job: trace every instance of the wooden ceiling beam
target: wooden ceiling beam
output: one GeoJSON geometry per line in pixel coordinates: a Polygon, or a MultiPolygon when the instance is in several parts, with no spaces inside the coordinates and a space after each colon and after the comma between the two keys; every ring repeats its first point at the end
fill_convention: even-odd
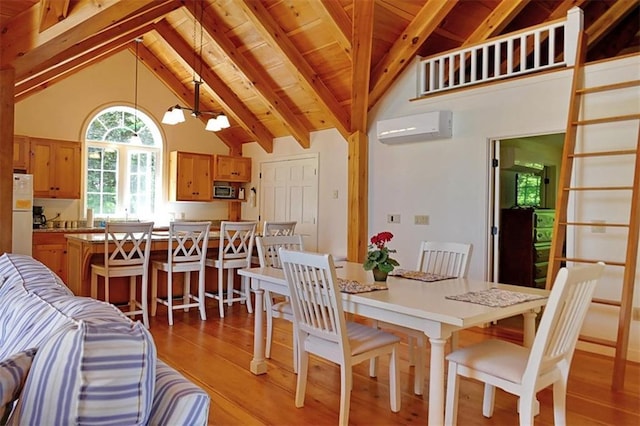
{"type": "Polygon", "coordinates": [[[335,33],[337,42],[350,59],[352,55],[352,42],[351,38],[352,28],[352,23],[350,18],[338,0],[322,0],[319,2],[312,2],[312,4],[322,11],[330,18],[328,21],[335,29],[335,33]]]}
{"type": "Polygon", "coordinates": [[[458,0],[430,0],[424,4],[420,10],[394,43],[385,57],[373,69],[371,76],[371,83],[369,98],[369,108],[372,108],[411,61],[427,38],[431,35],[453,7],[457,4],[458,0]]]}
{"type": "Polygon", "coordinates": [[[39,31],[42,32],[66,18],[68,13],[70,0],[40,0],[40,20],[39,31]]]}
{"type": "Polygon", "coordinates": [[[608,10],[604,13],[585,30],[587,36],[587,47],[594,45],[598,42],[610,31],[614,28],[616,24],[623,20],[631,10],[637,7],[638,1],[636,0],[618,0],[612,4],[608,10]]]}
{"type": "MultiPolygon", "coordinates": [[[[267,153],[273,153],[273,141],[274,137],[270,132],[252,113],[227,85],[205,64],[203,68],[201,77],[206,84],[212,89],[213,97],[223,107],[224,111],[246,130],[267,153]]],[[[158,33],[185,62],[190,63],[193,59],[193,48],[175,30],[175,29],[164,20],[156,24],[156,29],[158,33]]],[[[202,57],[197,59],[201,61],[202,57]]]]}
{"type": "Polygon", "coordinates": [[[257,30],[267,42],[283,56],[285,64],[307,90],[314,94],[318,102],[329,116],[334,126],[347,141],[349,137],[351,125],[349,116],[330,90],[319,77],[313,68],[296,48],[266,9],[260,2],[249,0],[238,0],[239,5],[257,30]]]}
{"type": "MultiPolygon", "coordinates": [[[[139,0],[133,1],[111,0],[102,0],[98,3],[93,0],[79,0],[71,9],[68,18],[39,34],[37,24],[39,8],[39,4],[34,5],[24,13],[18,16],[3,27],[3,50],[0,58],[2,64],[10,64],[16,69],[16,75],[24,75],[50,58],[59,54],[85,39],[132,15],[157,6],[160,2],[153,0],[139,0]]],[[[163,2],[172,2],[175,0],[164,0],[163,2]]]]}
{"type": "Polygon", "coordinates": [[[354,13],[352,37],[353,54],[351,78],[351,132],[358,131],[366,133],[367,129],[369,85],[370,79],[374,14],[374,2],[370,1],[364,1],[362,2],[354,2],[354,13]]]}
{"type": "Polygon", "coordinates": [[[150,27],[148,25],[160,19],[180,6],[179,3],[175,3],[171,1],[164,1],[128,18],[116,23],[103,31],[96,33],[89,37],[50,57],[33,68],[24,71],[23,74],[16,74],[17,81],[21,83],[26,79],[34,77],[40,73],[45,72],[50,68],[59,66],[60,63],[71,60],[78,56],[84,55],[88,52],[99,49],[103,46],[109,44],[115,39],[120,40],[127,37],[131,40],[141,35],[140,28],[146,28],[148,32],[150,27]]]}
{"type": "Polygon", "coordinates": [[[500,34],[504,29],[524,8],[531,0],[510,0],[508,1],[502,1],[485,19],[464,42],[463,46],[487,40],[497,34],[500,34]]]}
{"type": "Polygon", "coordinates": [[[110,56],[124,49],[130,41],[154,29],[152,24],[148,24],[144,26],[136,28],[133,32],[129,32],[109,42],[91,50],[86,50],[83,54],[65,62],[61,62],[36,76],[22,81],[16,84],[15,94],[16,98],[16,102],[20,101],[44,89],[54,83],[70,76],[87,67],[103,60],[106,56],[110,56]]]}
{"type": "MultiPolygon", "coordinates": [[[[234,44],[232,40],[226,35],[226,29],[222,27],[220,23],[216,22],[214,17],[207,13],[203,17],[201,24],[205,30],[212,38],[227,58],[244,77],[250,86],[255,90],[257,95],[267,107],[271,113],[285,125],[302,148],[310,148],[310,132],[299,117],[289,108],[284,100],[277,93],[263,74],[252,65],[234,44]]],[[[186,7],[195,18],[196,12],[194,3],[187,3],[186,7]]]]}

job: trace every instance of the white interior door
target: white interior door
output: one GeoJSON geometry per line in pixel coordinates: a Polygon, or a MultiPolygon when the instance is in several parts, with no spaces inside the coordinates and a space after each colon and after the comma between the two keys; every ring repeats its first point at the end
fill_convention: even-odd
{"type": "Polygon", "coordinates": [[[262,224],[265,220],[273,221],[297,221],[296,233],[303,235],[305,250],[317,251],[317,223],[318,201],[318,157],[285,160],[261,163],[260,186],[260,213],[259,218],[262,224]]]}

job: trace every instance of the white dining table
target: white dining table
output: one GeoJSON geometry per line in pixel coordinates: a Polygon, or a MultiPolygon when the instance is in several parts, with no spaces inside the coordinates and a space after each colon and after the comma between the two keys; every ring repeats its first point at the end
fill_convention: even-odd
{"type": "MultiPolygon", "coordinates": [[[[548,302],[546,298],[523,302],[504,307],[492,307],[469,302],[450,300],[446,296],[495,288],[517,292],[548,296],[549,292],[545,290],[463,278],[426,282],[389,275],[387,282],[388,289],[355,294],[341,293],[345,312],[406,327],[424,332],[431,344],[430,357],[428,425],[443,425],[445,390],[445,343],[454,331],[522,314],[524,318],[524,345],[530,348],[535,334],[535,319],[540,308],[548,302]]],[[[249,370],[256,375],[267,373],[263,327],[264,320],[263,305],[265,291],[287,296],[289,292],[283,270],[271,267],[239,269],[238,274],[251,279],[251,289],[255,292],[254,329],[254,351],[249,370]]],[[[362,264],[350,262],[336,262],[336,277],[366,283],[373,283],[372,272],[363,270],[362,264]]]]}

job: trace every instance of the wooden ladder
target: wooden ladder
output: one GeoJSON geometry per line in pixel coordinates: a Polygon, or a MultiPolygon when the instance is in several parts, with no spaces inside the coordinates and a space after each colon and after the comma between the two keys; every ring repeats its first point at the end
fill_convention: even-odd
{"type": "MultiPolygon", "coordinates": [[[[640,113],[585,119],[583,109],[588,95],[610,91],[614,92],[640,85],[638,80],[621,82],[595,87],[584,88],[584,67],[586,51],[586,37],[583,33],[579,44],[574,68],[568,118],[559,179],[556,213],[546,287],[550,289],[560,267],[567,262],[580,263],[592,263],[602,260],[609,266],[623,268],[620,300],[593,299],[593,303],[619,307],[617,339],[611,340],[580,335],[580,340],[594,344],[615,348],[612,387],[616,390],[623,389],[629,337],[633,309],[633,296],[636,272],[640,223],[640,129],[634,140],[628,141],[629,148],[608,150],[598,149],[591,151],[585,148],[587,132],[605,123],[636,121],[640,122],[640,113]],[[569,219],[567,210],[571,204],[575,210],[571,216],[578,217],[579,213],[575,201],[581,197],[592,197],[591,206],[600,198],[600,208],[595,208],[598,214],[607,209],[605,191],[616,191],[617,199],[622,198],[630,204],[629,223],[596,223],[583,219],[569,219]],[[584,247],[594,241],[595,236],[587,234],[590,226],[592,232],[604,232],[608,229],[627,230],[625,260],[583,258],[578,255],[568,256],[564,253],[593,251],[584,247]],[[613,186],[575,183],[581,180],[593,180],[595,176],[610,180],[609,176],[596,168],[589,169],[589,162],[595,159],[616,156],[624,165],[626,161],[633,161],[633,183],[623,186],[613,186]],[[568,229],[572,236],[572,251],[565,246],[568,229]],[[630,194],[628,201],[625,194],[630,194]]],[[[621,144],[616,135],[605,144],[621,144]]],[[[604,248],[601,253],[610,251],[604,248]]]]}

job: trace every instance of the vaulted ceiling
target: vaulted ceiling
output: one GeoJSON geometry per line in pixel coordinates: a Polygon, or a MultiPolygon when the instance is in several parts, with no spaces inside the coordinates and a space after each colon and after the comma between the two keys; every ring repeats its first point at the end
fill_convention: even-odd
{"type": "Polygon", "coordinates": [[[366,131],[368,112],[416,55],[428,56],[563,17],[572,6],[582,7],[588,42],[587,62],[639,52],[640,3],[636,0],[566,0],[562,1],[502,0],[100,0],[0,0],[1,67],[15,69],[15,102],[19,101],[123,49],[136,50],[134,39],[143,38],[138,47],[139,58],[180,100],[180,104],[204,111],[222,111],[230,118],[231,126],[217,134],[235,152],[240,152],[241,143],[257,141],[267,153],[272,151],[274,137],[291,136],[303,147],[309,147],[310,131],[335,128],[347,139],[355,131],[366,131]],[[200,91],[200,105],[194,105],[194,79],[203,81],[200,91]]]}

